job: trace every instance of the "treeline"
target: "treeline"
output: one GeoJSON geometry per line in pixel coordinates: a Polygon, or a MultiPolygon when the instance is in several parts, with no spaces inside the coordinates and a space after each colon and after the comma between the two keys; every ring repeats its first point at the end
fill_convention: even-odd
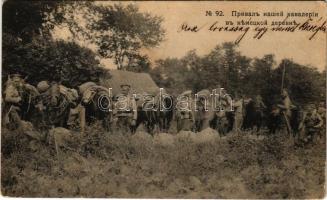
{"type": "Polygon", "coordinates": [[[163,18],[145,13],[141,13],[136,5],[124,5],[116,3],[108,5],[98,4],[91,1],[26,1],[8,0],[3,4],[2,69],[2,80],[4,84],[9,74],[18,73],[23,75],[29,83],[35,84],[41,80],[58,81],[69,87],[75,87],[86,81],[98,81],[100,75],[108,72],[100,64],[100,58],[108,58],[113,60],[118,69],[139,72],[149,72],[159,86],[167,88],[171,92],[177,94],[187,89],[198,91],[205,88],[209,89],[225,87],[231,95],[239,94],[251,96],[258,94],[262,95],[266,103],[271,104],[280,94],[283,70],[285,66],[285,78],[284,85],[289,90],[292,100],[299,104],[324,101],[326,94],[326,81],[325,72],[320,72],[311,67],[300,65],[285,58],[281,63],[276,63],[273,55],[266,55],[261,58],[250,58],[241,54],[235,44],[229,43],[218,45],[207,55],[199,56],[194,50],[189,52],[181,59],[173,58],[159,60],[151,67],[148,57],[141,52],[141,48],[151,48],[159,45],[164,38],[165,32],[162,27],[163,18]],[[55,28],[70,30],[73,39],[66,41],[57,41],[52,34],[55,28]],[[80,45],[75,41],[86,41],[95,47],[94,51],[80,45]]]}
{"type": "Polygon", "coordinates": [[[289,59],[285,59],[278,63],[276,61],[273,54],[266,55],[261,58],[252,58],[242,55],[237,46],[233,43],[225,43],[216,46],[208,55],[198,56],[195,50],[190,51],[183,57],[179,59],[175,58],[169,58],[156,61],[155,66],[151,72],[152,77],[158,85],[165,88],[174,94],[179,94],[184,90],[190,89],[196,92],[205,89],[213,89],[221,87],[226,88],[229,94],[233,96],[240,95],[254,97],[260,94],[269,107],[278,101],[281,92],[283,72],[285,68],[284,87],[288,90],[293,102],[297,105],[303,105],[309,103],[317,103],[325,100],[326,96],[326,75],[325,71],[321,72],[314,68],[298,64],[289,59]]]}

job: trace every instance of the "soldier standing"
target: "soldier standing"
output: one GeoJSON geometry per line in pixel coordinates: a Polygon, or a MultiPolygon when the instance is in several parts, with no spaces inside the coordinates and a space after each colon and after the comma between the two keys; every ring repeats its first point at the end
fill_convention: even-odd
{"type": "Polygon", "coordinates": [[[136,101],[134,97],[130,92],[130,88],[131,88],[129,84],[122,84],[121,87],[121,93],[116,96],[116,103],[115,103],[113,112],[115,124],[115,128],[125,134],[127,133],[131,133],[133,129],[136,124],[137,116],[137,108],[136,101]]]}
{"type": "Polygon", "coordinates": [[[282,103],[277,105],[279,106],[278,107],[282,109],[282,110],[286,115],[289,119],[291,116],[291,110],[294,106],[291,101],[288,93],[286,89],[283,89],[282,93],[281,97],[282,95],[282,103]]]}
{"type": "Polygon", "coordinates": [[[21,117],[19,113],[20,113],[20,106],[22,99],[22,82],[21,78],[19,74],[13,74],[10,79],[10,76],[6,82],[6,86],[4,94],[5,98],[4,97],[5,107],[4,105],[5,114],[4,121],[6,126],[11,125],[13,129],[18,128],[21,126],[20,121],[21,117]]]}
{"type": "Polygon", "coordinates": [[[303,139],[305,143],[310,142],[312,142],[314,139],[315,135],[319,133],[320,129],[323,125],[323,121],[321,117],[318,113],[316,108],[315,108],[314,104],[309,104],[305,110],[303,116],[303,118],[299,126],[299,130],[304,129],[305,133],[305,135],[303,139]]]}
{"type": "Polygon", "coordinates": [[[192,91],[190,90],[188,90],[184,92],[179,96],[177,107],[177,114],[176,112],[177,118],[177,130],[178,132],[182,130],[187,131],[191,131],[193,127],[194,121],[194,115],[192,111],[192,104],[193,106],[191,95],[192,97],[192,91]]]}
{"type": "Polygon", "coordinates": [[[20,75],[18,74],[14,74],[10,77],[12,78],[8,78],[6,90],[5,88],[5,102],[10,104],[13,105],[18,105],[22,99],[20,92],[21,94],[22,92],[23,82],[20,75]]]}
{"type": "Polygon", "coordinates": [[[277,107],[281,109],[281,112],[283,116],[286,123],[287,129],[289,134],[292,135],[292,129],[291,131],[290,121],[289,123],[292,114],[291,109],[295,107],[292,103],[288,94],[287,90],[285,89],[282,90],[282,96],[281,94],[282,100],[281,104],[278,104],[277,107]]]}
{"type": "Polygon", "coordinates": [[[20,120],[21,118],[25,119],[26,115],[29,110],[32,103],[32,98],[33,98],[38,95],[38,92],[35,87],[27,83],[25,83],[24,79],[22,79],[20,74],[13,74],[8,79],[7,84],[6,82],[5,96],[4,100],[5,102],[5,106],[4,110],[6,111],[5,118],[5,123],[9,123],[10,119],[9,120],[9,115],[14,116],[15,120],[14,121],[20,120]],[[28,99],[26,99],[26,98],[28,93],[28,99]],[[23,103],[27,103],[24,106],[23,103]]]}
{"type": "Polygon", "coordinates": [[[243,113],[244,101],[242,96],[239,97],[241,98],[237,98],[233,106],[234,106],[235,110],[235,118],[233,130],[236,132],[240,132],[241,130],[242,125],[243,121],[243,117],[244,117],[243,113]]]}

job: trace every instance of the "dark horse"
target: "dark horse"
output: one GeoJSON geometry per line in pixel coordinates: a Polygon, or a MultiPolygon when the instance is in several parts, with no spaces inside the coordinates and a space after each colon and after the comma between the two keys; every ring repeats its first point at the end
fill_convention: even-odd
{"type": "Polygon", "coordinates": [[[143,123],[148,133],[153,134],[155,128],[158,123],[158,119],[156,109],[157,111],[157,105],[152,101],[147,101],[143,103],[142,107],[139,108],[138,111],[136,126],[136,127],[142,123],[143,123]]]}
{"type": "Polygon", "coordinates": [[[109,131],[111,126],[110,126],[112,111],[112,99],[110,98],[108,89],[105,88],[101,86],[93,86],[85,91],[82,96],[81,103],[85,108],[86,117],[86,121],[89,125],[95,121],[96,120],[102,120],[102,124],[104,128],[108,131],[109,131]]]}
{"type": "MultiPolygon", "coordinates": [[[[272,107],[272,111],[269,113],[267,125],[270,134],[274,134],[281,129],[286,126],[285,117],[282,112],[282,111],[277,105],[273,105],[272,107]]],[[[292,132],[293,137],[294,137],[299,134],[299,125],[303,116],[301,115],[303,114],[300,107],[292,107],[290,111],[290,116],[288,117],[290,128],[292,132]]]]}
{"type": "Polygon", "coordinates": [[[160,93],[157,97],[157,108],[158,106],[157,113],[157,117],[159,125],[160,132],[168,132],[169,128],[170,128],[170,124],[173,118],[174,112],[173,114],[174,101],[173,96],[172,96],[168,94],[162,94],[160,93]]]}
{"type": "Polygon", "coordinates": [[[142,105],[143,106],[138,107],[138,111],[136,124],[134,128],[133,129],[135,133],[136,128],[142,123],[143,123],[148,133],[153,134],[156,127],[157,125],[158,127],[160,132],[167,132],[170,126],[170,124],[173,118],[173,105],[174,101],[172,96],[165,94],[160,97],[160,93],[156,97],[149,95],[145,96],[145,100],[142,105]]]}
{"type": "Polygon", "coordinates": [[[70,111],[70,108],[73,107],[72,103],[68,98],[68,97],[61,93],[59,84],[55,82],[52,82],[49,89],[45,92],[41,94],[40,93],[40,98],[44,107],[44,108],[41,112],[41,120],[45,126],[54,126],[67,127],[67,123],[70,111]]]}
{"type": "Polygon", "coordinates": [[[256,102],[252,100],[250,100],[245,106],[245,114],[242,126],[243,131],[244,130],[249,130],[247,129],[253,130],[255,126],[256,128],[257,126],[257,132],[259,131],[262,125],[263,117],[263,110],[257,106],[256,107],[256,102]]]}

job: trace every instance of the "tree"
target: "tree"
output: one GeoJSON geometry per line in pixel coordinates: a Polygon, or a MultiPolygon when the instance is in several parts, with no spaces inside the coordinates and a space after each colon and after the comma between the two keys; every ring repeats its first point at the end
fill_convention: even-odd
{"type": "Polygon", "coordinates": [[[96,58],[96,54],[89,49],[80,46],[73,42],[55,41],[52,39],[51,32],[55,26],[67,26],[76,31],[76,22],[72,16],[71,10],[75,7],[88,5],[88,3],[78,2],[79,3],[59,1],[23,1],[7,0],[3,6],[3,42],[2,49],[3,55],[2,63],[3,69],[2,78],[3,82],[6,81],[8,75],[12,73],[20,73],[26,76],[28,82],[35,84],[39,81],[44,80],[53,80],[58,81],[68,86],[74,87],[86,81],[97,81],[99,76],[106,71],[100,67],[99,62],[96,58]]]}
{"type": "Polygon", "coordinates": [[[196,92],[201,90],[201,89],[205,88],[206,82],[203,76],[201,75],[203,74],[202,67],[202,59],[201,57],[197,55],[196,50],[189,50],[191,51],[187,52],[185,56],[180,59],[181,61],[181,65],[186,67],[185,71],[181,71],[184,76],[183,80],[184,84],[184,88],[191,89],[196,92]]]}
{"type": "Polygon", "coordinates": [[[274,60],[274,55],[270,54],[266,54],[268,55],[265,55],[261,58],[255,58],[253,61],[250,74],[249,72],[247,78],[244,83],[246,87],[246,93],[253,96],[260,94],[263,98],[267,105],[270,106],[275,102],[276,95],[280,97],[280,86],[281,88],[280,82],[275,83],[274,80],[274,74],[273,74],[276,63],[275,58],[274,60]]]}
{"type": "MultiPolygon", "coordinates": [[[[164,59],[158,60],[156,61],[155,66],[150,72],[151,75],[154,80],[158,85],[160,87],[166,88],[167,90],[173,94],[177,94],[180,93],[186,89],[191,89],[185,80],[187,78],[189,71],[188,69],[179,59],[175,58],[166,58],[168,59],[164,59]]],[[[193,82],[188,83],[192,85],[193,82]]]]}
{"type": "Polygon", "coordinates": [[[2,10],[3,10],[3,32],[11,35],[16,38],[21,40],[24,42],[30,42],[34,36],[38,36],[41,35],[48,38],[50,37],[50,32],[54,27],[55,24],[61,24],[64,20],[64,12],[61,11],[64,5],[68,4],[61,1],[48,1],[44,2],[40,1],[28,1],[8,0],[4,2],[2,10]]]}
{"type": "Polygon", "coordinates": [[[8,75],[14,73],[19,73],[27,77],[28,82],[35,85],[40,81],[45,80],[62,82],[61,83],[70,87],[75,87],[87,81],[93,81],[97,82],[100,75],[106,72],[104,68],[101,68],[95,54],[90,49],[82,47],[73,42],[57,41],[46,41],[42,38],[35,38],[29,43],[23,43],[12,37],[5,35],[4,37],[3,52],[4,52],[3,59],[3,80],[4,82],[8,75]]]}
{"type": "Polygon", "coordinates": [[[281,86],[283,69],[286,68],[284,86],[288,91],[293,102],[297,105],[302,105],[324,101],[326,97],[326,79],[325,72],[321,73],[314,68],[298,64],[288,59],[284,59],[276,68],[276,62],[273,54],[264,55],[262,58],[250,58],[243,55],[237,50],[237,46],[231,43],[225,43],[215,47],[209,54],[202,56],[198,56],[194,50],[187,52],[185,56],[179,59],[175,58],[169,58],[157,61],[155,67],[151,71],[151,75],[159,86],[165,87],[174,94],[179,94],[186,89],[191,89],[196,92],[202,89],[207,89],[211,90],[220,86],[226,88],[228,93],[232,95],[236,94],[254,97],[257,95],[261,95],[268,108],[277,103],[281,97],[281,86]]]}
{"type": "Polygon", "coordinates": [[[118,69],[137,71],[132,69],[141,63],[145,63],[149,62],[147,56],[141,55],[140,50],[143,48],[149,48],[157,46],[163,39],[164,35],[164,31],[161,25],[163,19],[157,16],[153,16],[147,13],[141,13],[137,6],[131,4],[124,6],[121,4],[108,5],[104,6],[92,4],[89,4],[87,8],[88,19],[88,23],[83,34],[88,39],[97,46],[97,50],[100,55],[105,58],[109,58],[113,59],[118,69]]]}
{"type": "Polygon", "coordinates": [[[136,72],[149,72],[150,68],[150,62],[148,58],[148,56],[136,55],[135,54],[134,58],[129,59],[129,63],[130,62],[126,67],[126,70],[136,72]]]}

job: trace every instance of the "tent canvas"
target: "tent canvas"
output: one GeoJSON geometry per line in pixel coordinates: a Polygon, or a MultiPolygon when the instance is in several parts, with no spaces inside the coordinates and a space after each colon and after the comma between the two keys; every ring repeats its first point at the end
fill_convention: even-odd
{"type": "Polygon", "coordinates": [[[116,95],[120,93],[121,91],[121,87],[119,87],[123,84],[127,84],[131,85],[131,89],[132,93],[134,93],[142,95],[143,93],[147,93],[155,95],[159,93],[159,88],[152,79],[149,74],[145,73],[137,73],[128,71],[116,70],[110,70],[109,72],[111,77],[106,77],[108,76],[102,77],[100,79],[100,84],[105,87],[108,88],[112,88],[112,95],[116,95]]]}

